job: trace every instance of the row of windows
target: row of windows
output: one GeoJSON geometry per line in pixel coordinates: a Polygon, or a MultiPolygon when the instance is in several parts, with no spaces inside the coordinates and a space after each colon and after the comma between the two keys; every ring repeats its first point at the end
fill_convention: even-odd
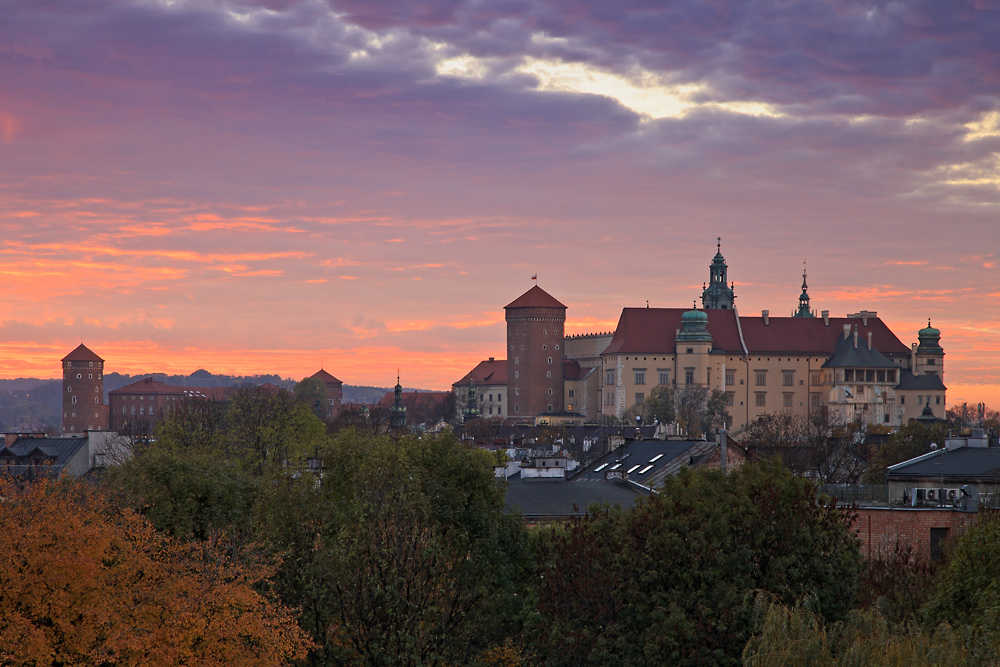
{"type": "MultiPolygon", "coordinates": [[[[94,379],[94,375],[95,374],[92,373],[88,374],[88,379],[94,379]]],[[[79,373],[76,375],[76,379],[82,379],[82,375],[83,374],[79,373]]],[[[98,373],[97,375],[97,379],[101,379],[102,378],[102,374],[98,373]]]]}
{"type": "Polygon", "coordinates": [[[896,370],[892,369],[844,369],[844,382],[896,382],[896,370]]]}
{"type": "MultiPolygon", "coordinates": [[[[546,362],[550,365],[554,362],[552,357],[548,357],[546,362]]],[[[519,357],[515,357],[514,360],[515,365],[519,365],[519,357]]]]}

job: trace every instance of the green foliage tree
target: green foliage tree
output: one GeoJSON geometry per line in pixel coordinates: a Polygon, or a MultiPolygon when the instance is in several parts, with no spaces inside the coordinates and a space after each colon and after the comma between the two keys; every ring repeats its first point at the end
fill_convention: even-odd
{"type": "Polygon", "coordinates": [[[1000,568],[1000,516],[994,513],[983,513],[976,524],[968,529],[948,552],[947,561],[928,602],[922,611],[927,628],[933,628],[946,623],[958,630],[982,664],[1000,664],[1000,568]]]}
{"type": "Polygon", "coordinates": [[[871,453],[864,477],[865,482],[869,484],[881,484],[886,482],[887,467],[929,452],[931,443],[943,446],[948,433],[946,424],[940,423],[929,427],[915,421],[898,429],[890,435],[888,442],[876,447],[871,453]]]}
{"type": "Polygon", "coordinates": [[[308,406],[321,421],[325,420],[329,396],[329,392],[325,383],[316,378],[311,377],[304,379],[295,385],[293,392],[294,398],[308,406]]]}
{"type": "Polygon", "coordinates": [[[284,476],[268,489],[262,520],[271,544],[289,554],[275,582],[284,601],[301,609],[300,622],[320,647],[312,656],[314,664],[361,665],[465,664],[480,652],[503,645],[503,640],[515,631],[523,592],[519,586],[527,566],[527,537],[521,520],[503,514],[504,487],[492,476],[492,459],[483,451],[464,447],[449,435],[425,439],[365,435],[343,430],[321,451],[327,466],[320,479],[306,471],[284,476]]]}
{"type": "Polygon", "coordinates": [[[262,471],[270,464],[278,464],[314,453],[323,443],[326,429],[321,419],[314,414],[312,407],[294,399],[290,392],[265,385],[240,387],[233,393],[226,410],[226,450],[236,454],[257,471],[262,471]]]}
{"type": "Polygon", "coordinates": [[[674,421],[675,417],[675,398],[673,388],[669,385],[658,385],[650,391],[643,406],[643,415],[645,423],[652,423],[655,419],[661,423],[669,423],[674,421]]]}
{"type": "Polygon", "coordinates": [[[809,595],[812,607],[825,618],[843,618],[855,600],[862,561],[844,509],[819,504],[812,482],[794,476],[770,460],[759,465],[746,464],[727,477],[717,471],[683,471],[666,483],[660,494],[649,497],[631,511],[609,510],[548,533],[539,549],[542,559],[539,582],[537,614],[532,623],[532,639],[542,661],[550,665],[653,665],[738,664],[753,623],[749,592],[761,589],[790,604],[809,595]]]}

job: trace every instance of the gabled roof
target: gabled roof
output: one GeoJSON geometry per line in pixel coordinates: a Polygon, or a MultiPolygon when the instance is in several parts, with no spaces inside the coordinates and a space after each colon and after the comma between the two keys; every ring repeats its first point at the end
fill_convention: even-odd
{"type": "Polygon", "coordinates": [[[0,446],[0,455],[12,456],[18,459],[32,456],[35,452],[39,452],[50,458],[55,459],[54,467],[63,466],[70,461],[82,447],[86,446],[89,439],[85,436],[50,438],[26,437],[19,438],[6,447],[0,446]]]}
{"type": "Polygon", "coordinates": [[[184,388],[165,384],[155,380],[151,377],[147,377],[115,390],[108,392],[109,396],[116,395],[151,394],[149,395],[162,394],[172,395],[184,393],[184,388]]]}
{"type": "Polygon", "coordinates": [[[91,350],[81,343],[79,346],[62,359],[62,361],[98,361],[103,362],[104,360],[91,350]]]}
{"type": "Polygon", "coordinates": [[[1000,447],[961,447],[950,450],[944,448],[889,467],[887,474],[889,480],[902,480],[916,478],[927,478],[946,483],[984,481],[995,483],[1000,481],[1000,447]]]}
{"type": "MultiPolygon", "coordinates": [[[[603,353],[633,354],[673,354],[675,350],[676,333],[682,326],[682,314],[691,309],[683,308],[624,308],[611,342],[603,353]]],[[[710,309],[703,311],[708,317],[708,330],[713,340],[713,348],[735,353],[743,353],[734,310],[724,309],[716,310],[710,309]]]]}
{"type": "Polygon", "coordinates": [[[868,349],[867,339],[861,340],[860,334],[856,340],[853,335],[849,335],[845,338],[843,334],[837,342],[833,355],[823,364],[822,368],[890,368],[897,370],[898,366],[875,348],[868,349]]]}
{"type": "MultiPolygon", "coordinates": [[[[873,347],[883,355],[909,355],[909,350],[878,317],[868,317],[866,322],[860,318],[829,318],[829,326],[820,318],[770,317],[766,320],[762,317],[740,317],[737,324],[737,311],[728,309],[710,309],[702,311],[708,316],[708,331],[712,337],[713,350],[741,355],[744,342],[749,355],[782,354],[807,354],[832,355],[837,348],[838,341],[843,338],[844,325],[856,326],[859,332],[859,348],[862,340],[867,348],[867,333],[872,333],[873,347]]],[[[674,354],[676,347],[676,331],[682,328],[682,314],[690,309],[678,308],[624,308],[612,340],[604,354],[674,354]]]]}
{"type": "Polygon", "coordinates": [[[476,386],[493,386],[497,385],[502,386],[507,384],[507,364],[506,359],[497,360],[492,358],[480,362],[475,368],[464,376],[454,385],[468,385],[470,382],[476,386]]]}
{"type": "Polygon", "coordinates": [[[542,289],[536,285],[530,289],[505,307],[505,309],[515,308],[536,307],[561,308],[566,309],[565,305],[561,303],[542,289]]]}
{"type": "Polygon", "coordinates": [[[344,384],[340,380],[333,376],[328,372],[323,369],[321,369],[308,379],[316,379],[326,384],[334,383],[337,384],[344,384]]]}
{"type": "Polygon", "coordinates": [[[915,375],[908,370],[902,370],[900,377],[900,381],[896,389],[899,390],[935,390],[944,391],[946,388],[941,377],[937,375],[927,374],[915,375]]]}
{"type": "Polygon", "coordinates": [[[839,340],[843,338],[844,326],[857,327],[859,334],[859,348],[862,343],[867,347],[867,334],[872,333],[872,346],[884,355],[908,355],[910,351],[878,317],[867,317],[867,323],[861,318],[830,318],[828,327],[821,318],[769,317],[766,325],[763,317],[741,317],[740,321],[749,354],[806,354],[813,353],[829,355],[835,352],[839,340]]]}
{"type": "Polygon", "coordinates": [[[630,485],[607,481],[591,482],[586,481],[574,482],[544,479],[534,480],[523,480],[519,474],[508,480],[505,502],[505,513],[520,512],[527,520],[558,519],[585,515],[589,506],[596,504],[620,505],[624,508],[631,508],[638,499],[648,494],[630,485]]]}

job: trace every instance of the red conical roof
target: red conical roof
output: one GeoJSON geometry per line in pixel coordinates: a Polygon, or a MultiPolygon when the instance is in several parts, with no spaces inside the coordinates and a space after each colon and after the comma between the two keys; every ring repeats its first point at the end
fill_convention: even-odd
{"type": "Polygon", "coordinates": [[[84,345],[82,342],[79,346],[62,359],[62,361],[98,361],[103,362],[104,360],[84,345]]]}
{"type": "Polygon", "coordinates": [[[505,309],[515,308],[534,307],[565,308],[567,307],[536,285],[530,289],[505,307],[505,309]]]}

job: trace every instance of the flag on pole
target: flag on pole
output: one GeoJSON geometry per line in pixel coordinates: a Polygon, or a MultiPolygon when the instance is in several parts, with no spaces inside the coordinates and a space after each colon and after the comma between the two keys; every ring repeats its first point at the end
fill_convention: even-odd
{"type": "Polygon", "coordinates": [[[534,281],[537,281],[537,273],[533,275],[531,279],[534,281]]]}

